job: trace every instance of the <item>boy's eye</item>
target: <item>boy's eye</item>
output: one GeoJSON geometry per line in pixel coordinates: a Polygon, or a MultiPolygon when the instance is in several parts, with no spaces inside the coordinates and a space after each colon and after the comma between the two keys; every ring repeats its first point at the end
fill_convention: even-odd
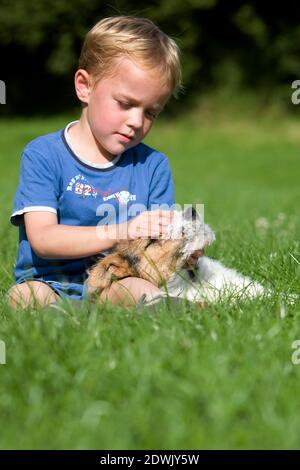
{"type": "MultiPolygon", "coordinates": [[[[117,102],[121,108],[126,110],[129,109],[134,106],[132,103],[125,101],[117,99],[116,100],[117,102]]],[[[151,119],[155,119],[157,117],[158,113],[154,113],[156,112],[150,110],[146,110],[145,114],[151,119]]]]}
{"type": "Polygon", "coordinates": [[[149,119],[155,119],[157,116],[158,115],[154,112],[148,110],[147,112],[146,110],[146,114],[151,118],[149,119]]]}
{"type": "Polygon", "coordinates": [[[122,108],[125,109],[129,109],[131,106],[132,105],[128,102],[117,100],[117,101],[122,108]]]}

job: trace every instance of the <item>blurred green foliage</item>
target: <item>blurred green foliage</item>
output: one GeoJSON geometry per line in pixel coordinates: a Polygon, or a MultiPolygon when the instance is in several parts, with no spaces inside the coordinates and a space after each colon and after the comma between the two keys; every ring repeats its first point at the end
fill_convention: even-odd
{"type": "Polygon", "coordinates": [[[14,0],[0,0],[0,29],[1,79],[7,83],[7,105],[0,111],[24,113],[62,111],[75,105],[76,101],[72,87],[72,77],[75,70],[83,38],[90,27],[103,17],[125,14],[148,17],[158,24],[164,31],[176,39],[183,52],[182,59],[186,91],[182,99],[190,103],[198,93],[210,92],[216,88],[226,87],[236,94],[241,90],[255,90],[265,102],[281,98],[289,105],[290,87],[293,80],[300,77],[300,5],[295,1],[273,4],[256,0],[250,1],[230,0],[149,0],[143,8],[138,0],[118,0],[111,2],[91,0],[14,0]]]}

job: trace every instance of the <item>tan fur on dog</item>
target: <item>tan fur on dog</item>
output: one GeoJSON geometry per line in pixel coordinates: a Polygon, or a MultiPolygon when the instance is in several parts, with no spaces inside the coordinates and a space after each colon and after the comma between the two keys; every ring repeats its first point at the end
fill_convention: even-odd
{"type": "Polygon", "coordinates": [[[110,286],[113,281],[129,277],[139,277],[148,281],[159,287],[165,286],[167,294],[173,299],[183,299],[203,307],[203,302],[218,302],[223,299],[231,301],[245,299],[249,300],[264,295],[270,295],[270,291],[248,277],[232,269],[227,268],[218,261],[203,255],[203,249],[215,240],[215,236],[211,228],[205,224],[199,214],[188,211],[174,211],[173,221],[165,238],[155,239],[142,239],[120,242],[111,254],[102,259],[91,269],[87,284],[87,289],[90,296],[94,294],[101,294],[102,290],[110,286]],[[193,275],[189,272],[193,268],[193,275]]]}
{"type": "Polygon", "coordinates": [[[115,249],[113,253],[100,260],[89,272],[88,285],[88,291],[90,295],[100,294],[102,290],[110,286],[113,281],[122,279],[128,277],[139,277],[149,281],[158,287],[162,286],[168,280],[178,267],[177,262],[180,255],[180,248],[182,244],[182,240],[146,239],[136,239],[138,240],[120,242],[115,249]]]}

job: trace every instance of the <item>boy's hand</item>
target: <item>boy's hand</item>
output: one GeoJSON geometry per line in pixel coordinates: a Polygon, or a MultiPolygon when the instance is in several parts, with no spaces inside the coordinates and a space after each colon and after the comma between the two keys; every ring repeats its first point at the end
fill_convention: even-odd
{"type": "Polygon", "coordinates": [[[159,238],[167,232],[168,227],[172,222],[174,215],[172,211],[159,210],[147,211],[143,212],[129,221],[127,224],[128,239],[133,240],[139,238],[159,238]]]}

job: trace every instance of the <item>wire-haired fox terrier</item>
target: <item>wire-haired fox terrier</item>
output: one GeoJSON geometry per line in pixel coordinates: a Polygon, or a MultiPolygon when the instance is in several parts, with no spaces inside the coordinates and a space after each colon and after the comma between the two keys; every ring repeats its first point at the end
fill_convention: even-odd
{"type": "Polygon", "coordinates": [[[110,254],[100,260],[90,270],[87,283],[89,295],[92,297],[108,287],[113,281],[122,279],[126,277],[139,277],[149,281],[161,289],[161,297],[167,296],[185,299],[193,303],[202,304],[206,302],[215,302],[225,299],[233,300],[238,299],[252,299],[267,293],[263,286],[256,282],[232,269],[227,268],[219,262],[206,256],[197,257],[192,255],[201,253],[203,249],[215,240],[215,235],[210,226],[204,223],[201,216],[192,207],[184,211],[174,211],[174,217],[167,234],[163,238],[155,239],[146,239],[128,240],[120,242],[110,254]]]}

